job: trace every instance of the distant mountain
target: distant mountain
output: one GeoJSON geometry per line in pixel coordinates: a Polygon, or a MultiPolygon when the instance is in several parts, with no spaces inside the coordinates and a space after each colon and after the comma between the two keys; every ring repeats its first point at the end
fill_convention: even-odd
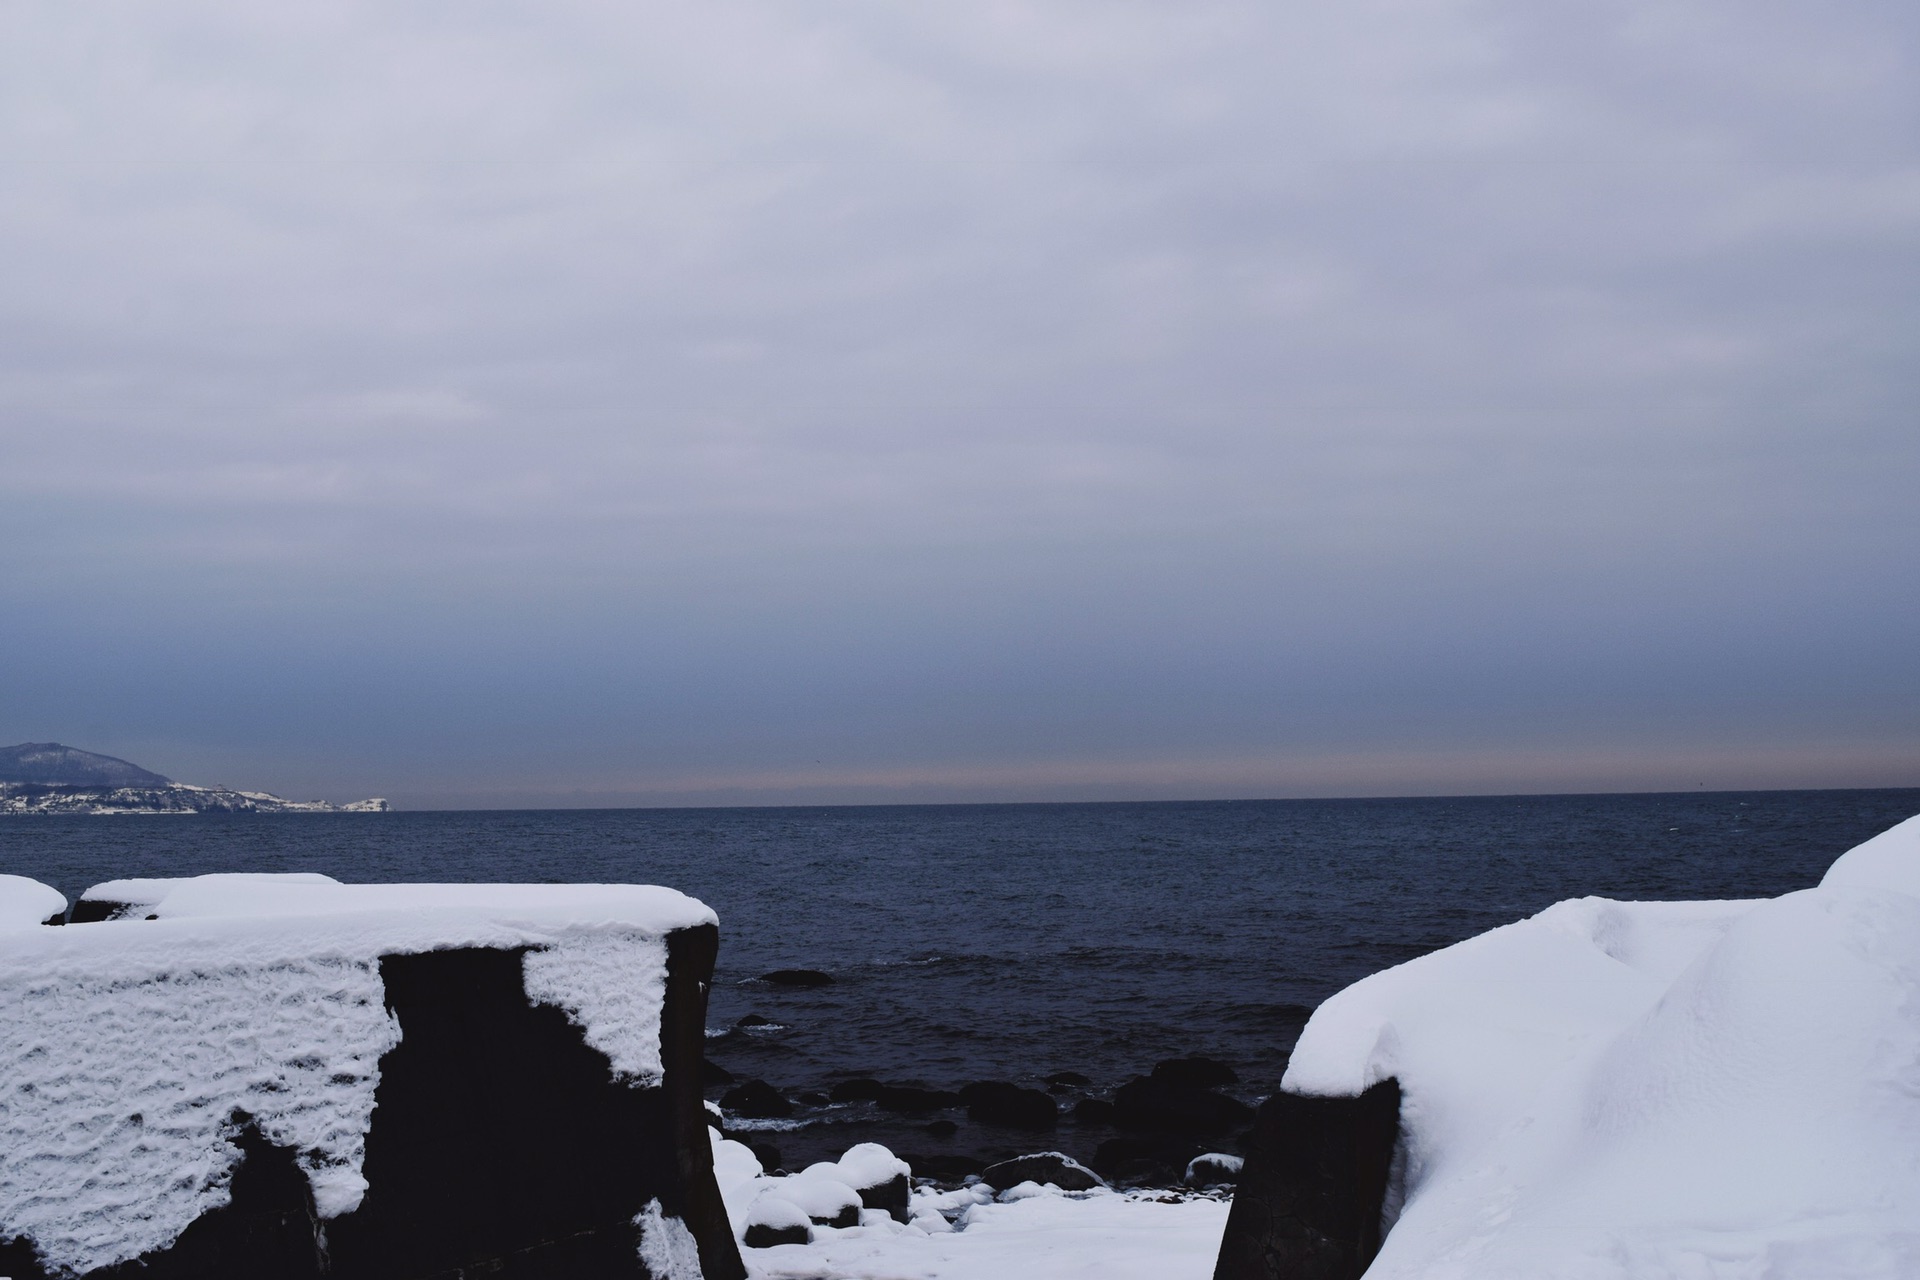
{"type": "Polygon", "coordinates": [[[171,780],[123,760],[54,743],[25,743],[0,749],[0,782],[82,787],[162,787],[171,785],[171,780]]]}
{"type": "Polygon", "coordinates": [[[346,804],[290,801],[271,794],[178,783],[123,760],[54,743],[30,743],[0,748],[0,814],[124,814],[187,813],[386,812],[391,807],[385,799],[373,799],[346,804]]]}

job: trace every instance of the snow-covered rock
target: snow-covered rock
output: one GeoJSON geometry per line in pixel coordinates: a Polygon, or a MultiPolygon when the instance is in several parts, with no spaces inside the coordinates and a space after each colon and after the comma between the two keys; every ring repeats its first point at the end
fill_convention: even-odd
{"type": "MultiPolygon", "coordinates": [[[[361,1220],[377,1101],[388,1127],[389,1164],[418,1171],[441,1157],[407,1144],[435,1140],[446,1151],[489,1148],[486,1125],[497,1127],[494,1153],[448,1175],[482,1177],[481,1166],[519,1141],[536,1160],[548,1149],[560,1164],[639,1161],[674,1178],[671,1145],[682,1130],[702,1133],[696,1084],[678,1117],[663,1091],[663,1014],[671,981],[695,992],[710,972],[713,912],[676,891],[646,886],[468,885],[353,885],[304,874],[110,882],[89,891],[84,902],[121,904],[123,918],[56,928],[0,928],[0,1241],[27,1239],[46,1268],[79,1274],[169,1249],[190,1226],[231,1201],[242,1134],[256,1134],[304,1173],[311,1212],[323,1221],[337,1264],[372,1230],[361,1220]],[[572,1091],[573,1131],[500,1082],[552,1074],[572,1091]],[[704,928],[708,973],[670,974],[670,948],[704,928]],[[403,1059],[410,1064],[405,1089],[382,1092],[403,1059]],[[440,1119],[473,1131],[433,1138],[440,1119]],[[638,1089],[650,1098],[638,1111],[620,1100],[638,1089]]],[[[16,899],[37,910],[61,896],[0,883],[0,914],[16,899]]],[[[627,1232],[645,1228],[642,1200],[621,1211],[627,1232]]],[[[701,1017],[687,1018],[695,1069],[701,1017]]],[[[652,1227],[656,1252],[678,1237],[652,1227]]],[[[391,1207],[415,1191],[397,1186],[386,1194],[391,1207]]]]}
{"type": "Polygon", "coordinates": [[[1640,904],[1582,898],[1363,980],[1321,1005],[1301,1037],[1282,1087],[1291,1094],[1348,1097],[1389,1078],[1402,1090],[1399,1168],[1385,1207],[1391,1227],[1368,1273],[1370,1280],[1761,1276],[1813,1280],[1920,1274],[1920,972],[1920,819],[1914,819],[1840,857],[1820,887],[1765,901],[1640,904]]]}
{"type": "Polygon", "coordinates": [[[5,874],[0,876],[0,932],[42,926],[51,919],[65,913],[67,905],[64,895],[51,887],[23,876],[5,874]]]}

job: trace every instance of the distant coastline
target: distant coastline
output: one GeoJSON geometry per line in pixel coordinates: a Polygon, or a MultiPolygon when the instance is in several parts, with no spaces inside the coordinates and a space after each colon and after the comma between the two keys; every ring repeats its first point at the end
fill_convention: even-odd
{"type": "Polygon", "coordinates": [[[292,801],[269,793],[181,783],[120,759],[54,743],[25,743],[0,748],[0,815],[120,815],[234,813],[365,813],[390,811],[390,803],[381,797],[343,804],[320,801],[292,801]]]}

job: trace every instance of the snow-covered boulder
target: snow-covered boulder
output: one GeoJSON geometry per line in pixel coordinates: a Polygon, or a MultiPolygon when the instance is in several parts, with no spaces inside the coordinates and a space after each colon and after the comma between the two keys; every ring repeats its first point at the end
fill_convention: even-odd
{"type": "Polygon", "coordinates": [[[744,1274],[712,1173],[698,1078],[706,995],[718,935],[712,911],[673,890],[640,886],[476,885],[345,885],[320,876],[213,876],[188,880],[111,882],[85,894],[98,922],[0,931],[0,1272],[15,1278],[87,1275],[137,1262],[145,1277],[426,1275],[473,1267],[513,1275],[643,1276],[697,1257],[707,1280],[744,1274]]]}
{"type": "Polygon", "coordinates": [[[0,876],[0,932],[36,927],[59,921],[67,909],[66,899],[58,890],[26,877],[7,874],[0,876]]]}
{"type": "MultiPolygon", "coordinates": [[[[1272,1108],[1293,1111],[1293,1130],[1256,1144],[1240,1198],[1266,1173],[1272,1143],[1295,1145],[1317,1117],[1391,1083],[1401,1094],[1394,1168],[1377,1206],[1386,1235],[1366,1272],[1370,1280],[1763,1275],[1783,1280],[1920,1274],[1920,1008],[1920,820],[1910,820],[1839,858],[1820,887],[1765,901],[1686,903],[1570,902],[1363,980],[1324,1003],[1307,1025],[1272,1108]]],[[[1255,1275],[1245,1233],[1267,1229],[1248,1204],[1235,1206],[1218,1273],[1223,1280],[1255,1275]]]]}

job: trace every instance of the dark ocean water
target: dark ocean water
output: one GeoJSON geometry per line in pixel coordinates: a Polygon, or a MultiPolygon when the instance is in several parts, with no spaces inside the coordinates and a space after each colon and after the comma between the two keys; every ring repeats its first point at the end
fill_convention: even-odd
{"type": "MultiPolygon", "coordinates": [[[[670,884],[710,903],[722,918],[721,963],[712,995],[710,1057],[731,1070],[798,1094],[858,1075],[943,1089],[986,1078],[1031,1083],[1062,1069],[1085,1073],[1101,1091],[1177,1054],[1202,1053],[1231,1063],[1249,1100],[1272,1090],[1305,1017],[1320,1000],[1367,974],[1578,895],[1663,899],[1770,896],[1812,885],[1845,849],[1920,810],[1920,789],[1903,790],[1258,802],[8,819],[0,822],[0,868],[78,893],[101,879],[230,871],[320,871],[347,881],[614,881],[670,884]],[[824,969],[836,984],[807,991],[768,986],[755,976],[784,966],[824,969]],[[750,1012],[781,1029],[728,1030],[750,1012]]],[[[769,1135],[812,1156],[873,1136],[909,1150],[936,1143],[913,1122],[843,1108],[813,1112],[809,1130],[769,1135]]],[[[989,1152],[1032,1142],[962,1130],[954,1148],[989,1152]]],[[[1047,1145],[1076,1146],[1069,1130],[1047,1145]]]]}

